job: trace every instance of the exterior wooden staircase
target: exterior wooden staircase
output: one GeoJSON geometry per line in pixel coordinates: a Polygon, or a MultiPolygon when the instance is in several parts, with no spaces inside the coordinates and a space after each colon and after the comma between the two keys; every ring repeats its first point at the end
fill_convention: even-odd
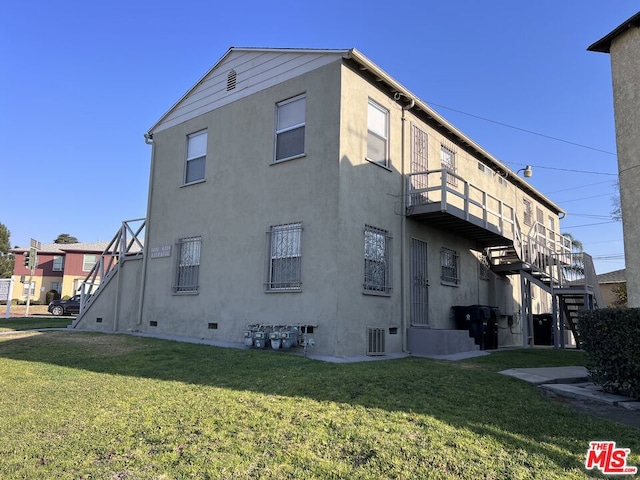
{"type": "Polygon", "coordinates": [[[524,237],[518,224],[514,242],[508,245],[486,248],[485,253],[491,270],[500,275],[519,275],[521,280],[522,304],[522,315],[526,317],[528,328],[528,343],[533,344],[533,319],[531,303],[531,285],[535,284],[552,296],[554,327],[554,347],[564,347],[564,333],[565,327],[571,331],[579,348],[580,339],[577,327],[577,318],[581,310],[603,307],[604,301],[598,285],[595,270],[591,256],[583,252],[574,252],[570,239],[536,222],[524,237]]]}

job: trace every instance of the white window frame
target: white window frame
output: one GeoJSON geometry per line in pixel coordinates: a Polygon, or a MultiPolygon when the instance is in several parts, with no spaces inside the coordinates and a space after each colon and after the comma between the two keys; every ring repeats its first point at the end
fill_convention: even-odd
{"type": "Polygon", "coordinates": [[[460,273],[460,259],[459,252],[450,248],[442,247],[441,250],[441,283],[444,285],[455,286],[459,286],[461,282],[460,273]]]}
{"type": "Polygon", "coordinates": [[[29,295],[29,282],[25,282],[23,285],[23,296],[34,296],[36,292],[36,281],[32,281],[31,284],[31,291],[29,295]]]}
{"type": "Polygon", "coordinates": [[[84,254],[83,257],[83,262],[82,271],[85,272],[90,272],[98,261],[98,255],[94,254],[84,254]],[[93,261],[90,260],[89,257],[93,257],[93,261]]]}
{"type": "Polygon", "coordinates": [[[365,294],[390,296],[392,292],[391,265],[391,244],[392,238],[389,231],[368,225],[365,225],[364,232],[364,278],[363,289],[365,294]]]}
{"type": "Polygon", "coordinates": [[[267,232],[267,261],[264,287],[266,292],[300,292],[302,288],[301,268],[302,258],[302,223],[294,223],[271,226],[267,232]]]}
{"type": "Polygon", "coordinates": [[[56,281],[52,281],[50,284],[50,290],[54,290],[58,292],[60,294],[62,290],[62,282],[56,281]]]}
{"type": "Polygon", "coordinates": [[[388,168],[390,164],[389,156],[389,110],[384,107],[373,100],[369,98],[367,106],[367,145],[366,160],[372,163],[388,168]],[[370,143],[370,138],[384,142],[384,158],[380,159],[372,158],[371,152],[369,147],[370,143]],[[382,113],[384,116],[384,122],[383,131],[380,131],[374,124],[372,115],[371,114],[373,108],[375,112],[382,113]]]}
{"type": "Polygon", "coordinates": [[[208,134],[207,130],[203,130],[187,135],[186,148],[184,170],[184,177],[183,179],[184,185],[189,185],[205,181],[206,173],[207,154],[208,144],[208,134]],[[204,165],[201,177],[189,179],[191,166],[196,164],[197,161],[202,161],[204,165]],[[191,150],[192,141],[195,145],[196,139],[204,135],[204,152],[197,150],[193,153],[191,150]]]}
{"type": "Polygon", "coordinates": [[[197,294],[199,290],[199,273],[201,258],[201,248],[202,240],[200,236],[188,237],[179,239],[176,243],[176,261],[173,285],[172,289],[174,294],[197,294]]]}
{"type": "Polygon", "coordinates": [[[273,163],[278,163],[303,157],[306,153],[306,94],[303,93],[294,97],[281,101],[276,104],[275,121],[274,150],[273,163]],[[286,156],[279,157],[278,141],[280,136],[297,130],[302,130],[302,146],[301,150],[286,156]],[[280,119],[281,108],[297,102],[302,102],[304,113],[302,121],[288,125],[280,126],[280,119]]]}
{"type": "Polygon", "coordinates": [[[52,271],[63,271],[64,269],[64,256],[60,255],[57,255],[53,257],[52,266],[52,271]]]}

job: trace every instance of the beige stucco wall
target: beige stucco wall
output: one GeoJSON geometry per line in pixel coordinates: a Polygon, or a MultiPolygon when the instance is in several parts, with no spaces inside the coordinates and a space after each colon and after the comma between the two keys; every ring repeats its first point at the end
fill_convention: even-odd
{"type": "Polygon", "coordinates": [[[137,316],[142,275],[143,258],[133,258],[121,264],[118,270],[107,277],[100,292],[82,317],[78,317],[76,328],[88,330],[109,332],[118,331],[133,331],[138,330],[137,321],[137,316]]]}
{"type": "Polygon", "coordinates": [[[640,196],[637,189],[640,184],[640,108],[640,54],[640,28],[629,28],[612,40],[610,48],[612,71],[618,164],[624,240],[628,303],[628,307],[640,307],[640,249],[638,249],[638,238],[640,238],[640,196]]]}
{"type": "Polygon", "coordinates": [[[333,354],[331,339],[336,326],[338,275],[336,263],[337,239],[339,104],[339,64],[333,64],[267,89],[154,135],[156,153],[154,179],[146,237],[149,247],[172,245],[172,257],[148,259],[141,330],[221,340],[243,342],[242,334],[247,323],[309,323],[318,325],[314,338],[323,351],[333,354]],[[267,234],[270,225],[302,222],[302,293],[265,293],[263,288],[267,234]],[[273,165],[275,103],[306,92],[306,156],[273,165]],[[173,295],[171,289],[176,259],[175,243],[179,237],[202,236],[199,295],[173,295]],[[182,187],[186,135],[204,128],[208,128],[208,148],[205,183],[182,187]],[[208,323],[217,323],[218,329],[208,329],[208,323]],[[156,327],[149,326],[151,321],[158,322],[156,327]]]}
{"type": "MultiPolygon", "coordinates": [[[[429,168],[440,169],[440,143],[444,138],[410,111],[402,121],[402,107],[374,82],[369,82],[339,61],[269,88],[154,134],[155,152],[146,235],[147,248],[171,246],[171,257],[146,258],[146,272],[142,272],[143,261],[130,269],[126,264],[118,290],[112,278],[92,308],[86,325],[108,331],[114,328],[112,308],[116,301],[116,291],[127,292],[126,306],[121,304],[118,328],[242,343],[246,323],[284,324],[297,323],[315,324],[316,353],[337,356],[363,355],[366,350],[366,328],[385,328],[387,353],[403,350],[403,327],[408,327],[410,296],[407,286],[410,241],[413,236],[427,242],[429,259],[429,325],[434,328],[453,328],[450,306],[474,304],[496,305],[515,319],[512,328],[501,320],[500,345],[522,344],[522,326],[519,320],[520,279],[503,279],[491,274],[489,280],[479,278],[478,246],[470,239],[403,217],[403,174],[410,170],[410,124],[417,123],[429,134],[429,168]],[[266,232],[272,225],[302,222],[302,291],[298,293],[265,293],[263,287],[266,258],[266,232]],[[272,165],[276,102],[306,93],[306,156],[272,165]],[[392,293],[386,296],[363,294],[364,225],[387,230],[392,235],[392,293]],[[179,237],[202,236],[199,288],[198,295],[171,294],[179,237]],[[385,168],[366,161],[367,129],[367,100],[371,98],[390,111],[390,166],[385,168]],[[186,136],[203,129],[208,131],[207,162],[204,182],[183,187],[186,136]],[[459,251],[462,283],[455,288],[440,283],[440,250],[443,246],[459,251]],[[141,323],[136,323],[138,294],[144,283],[141,323]]],[[[477,159],[458,147],[458,174],[509,203],[521,217],[522,194],[511,182],[504,187],[495,176],[480,172],[477,159]]],[[[553,213],[544,208],[545,217],[553,213]]]]}

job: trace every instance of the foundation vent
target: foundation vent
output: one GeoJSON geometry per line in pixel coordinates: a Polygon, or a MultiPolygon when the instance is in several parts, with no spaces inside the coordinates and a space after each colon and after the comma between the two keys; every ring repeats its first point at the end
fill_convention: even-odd
{"type": "Polygon", "coordinates": [[[386,352],[385,347],[385,329],[381,328],[367,327],[367,350],[366,354],[369,356],[385,355],[386,352]]]}

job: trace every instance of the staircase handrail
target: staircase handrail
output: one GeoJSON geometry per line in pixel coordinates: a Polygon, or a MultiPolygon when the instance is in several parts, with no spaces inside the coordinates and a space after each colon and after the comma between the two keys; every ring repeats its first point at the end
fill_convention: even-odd
{"type": "Polygon", "coordinates": [[[123,221],[119,229],[100,256],[98,260],[91,270],[87,275],[81,285],[80,290],[80,310],[78,319],[82,316],[87,307],[99,292],[101,287],[110,276],[127,260],[143,256],[144,235],[146,224],[146,218],[139,218],[130,220],[123,221]]]}

